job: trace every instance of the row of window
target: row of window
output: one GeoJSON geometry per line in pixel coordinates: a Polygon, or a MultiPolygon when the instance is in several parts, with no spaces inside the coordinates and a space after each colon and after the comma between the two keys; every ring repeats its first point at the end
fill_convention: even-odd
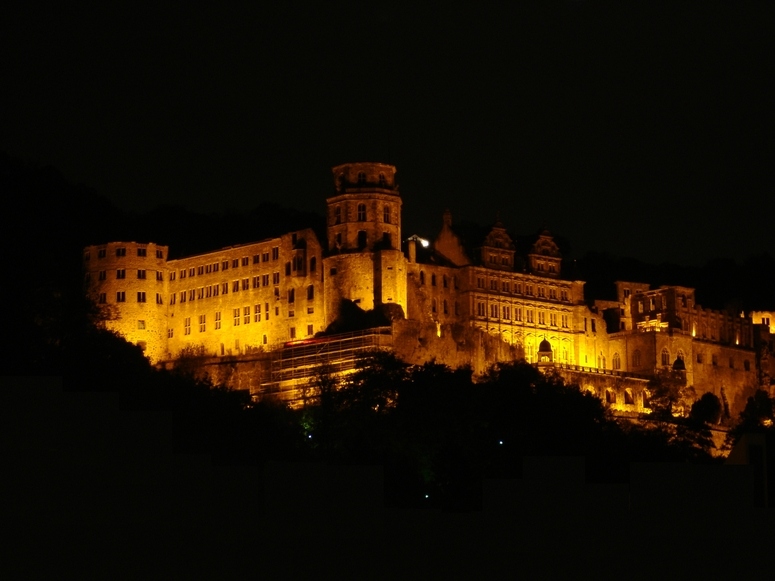
{"type": "MultiPolygon", "coordinates": [[[[126,247],[120,247],[115,250],[116,257],[126,257],[126,247]]],[[[136,255],[139,257],[147,257],[147,248],[136,248],[136,255]]],[[[98,259],[102,259],[106,258],[107,253],[106,249],[98,249],[98,259]]],[[[163,259],[164,257],[162,250],[157,249],[155,254],[157,259],[163,259]]],[[[91,254],[90,251],[87,251],[84,256],[84,260],[88,262],[91,258],[91,254]]]]}
{"type": "MultiPolygon", "coordinates": [[[[523,322],[523,314],[525,323],[536,323],[542,325],[547,325],[547,319],[549,326],[569,328],[569,318],[567,314],[560,314],[542,311],[535,311],[532,309],[524,309],[524,314],[522,307],[513,307],[514,322],[523,322]]],[[[490,318],[511,321],[512,307],[506,305],[490,304],[489,315],[490,318]]],[[[477,316],[482,317],[488,317],[486,306],[484,302],[477,302],[477,316]]]]}
{"type": "MultiPolygon", "coordinates": [[[[251,307],[235,308],[233,311],[233,324],[235,327],[241,324],[247,325],[251,323],[251,317],[253,322],[260,322],[262,318],[261,305],[256,305],[251,316],[251,307]]],[[[196,319],[198,322],[196,327],[200,333],[207,331],[208,323],[207,314],[200,314],[196,319]]],[[[192,317],[185,317],[183,324],[183,330],[184,336],[192,335],[192,317]]],[[[221,312],[215,312],[213,323],[214,330],[220,330],[222,327],[222,319],[221,312]]],[[[291,339],[296,339],[296,327],[289,327],[289,335],[291,339]]],[[[310,336],[314,334],[314,326],[311,324],[307,324],[307,335],[310,336]]],[[[174,338],[174,329],[169,328],[167,334],[168,338],[174,338]]],[[[267,302],[264,320],[269,320],[269,306],[267,302]]],[[[145,329],[145,321],[138,321],[138,329],[145,329]]],[[[265,333],[262,339],[263,344],[268,344],[267,336],[265,333]]]]}
{"type": "MultiPolygon", "coordinates": [[[[357,222],[363,222],[367,221],[367,206],[363,203],[357,205],[357,222]]],[[[390,206],[386,205],[383,208],[383,222],[387,224],[392,224],[392,219],[391,210],[390,206]]],[[[342,223],[342,207],[338,204],[334,209],[334,224],[337,225],[342,223]]]]}
{"type": "MultiPolygon", "coordinates": [[[[180,303],[225,295],[229,293],[229,282],[224,282],[218,284],[210,285],[193,289],[184,290],[179,292],[180,303]]],[[[233,294],[241,290],[246,291],[251,288],[251,279],[245,279],[233,281],[231,287],[233,294]]],[[[253,289],[264,287],[269,286],[269,279],[267,275],[253,277],[252,284],[253,289]]],[[[315,293],[314,285],[308,285],[306,289],[306,296],[308,301],[314,301],[315,293]]],[[[289,303],[294,303],[296,296],[295,289],[289,289],[287,297],[289,303]]],[[[177,302],[178,293],[172,293],[170,296],[170,304],[173,305],[177,302]]],[[[280,299],[280,287],[274,286],[274,298],[280,299]]],[[[273,279],[273,284],[279,284],[279,273],[274,274],[278,277],[273,279]]]]}
{"type": "MultiPolygon", "coordinates": [[[[188,277],[213,273],[228,270],[231,264],[231,269],[248,266],[251,264],[257,264],[270,261],[270,252],[267,250],[259,254],[253,255],[252,258],[248,256],[201,265],[181,269],[179,275],[181,279],[188,277]]],[[[273,247],[271,250],[271,260],[275,261],[279,259],[279,247],[273,247]]],[[[176,280],[177,271],[170,272],[170,281],[176,280]]],[[[311,259],[313,265],[315,258],[311,259]]]]}
{"type": "MultiPolygon", "coordinates": [[[[569,301],[568,289],[558,289],[551,287],[548,288],[548,294],[546,287],[540,285],[536,287],[532,284],[524,284],[524,295],[529,296],[536,296],[540,298],[548,298],[551,300],[558,300],[558,296],[560,301],[569,301]]],[[[497,279],[490,279],[489,290],[505,293],[514,294],[523,294],[523,283],[501,280],[499,285],[497,279]]],[[[486,281],[485,277],[477,277],[477,288],[483,289],[486,288],[486,281]]]]}
{"type": "MultiPolygon", "coordinates": [[[[138,291],[136,294],[136,302],[141,303],[147,303],[147,295],[145,291],[138,291]]],[[[126,295],[126,291],[116,291],[116,303],[123,303],[127,301],[126,295]]],[[[98,299],[98,304],[107,304],[107,293],[100,293],[98,299]]],[[[156,293],[156,304],[160,305],[163,304],[163,299],[161,293],[156,293]]]]}
{"type": "MultiPolygon", "coordinates": [[[[443,288],[449,288],[450,284],[450,281],[447,275],[442,275],[441,280],[443,288]]],[[[431,286],[437,286],[437,275],[433,272],[430,277],[430,282],[431,286]]],[[[425,286],[426,282],[426,277],[424,272],[420,270],[420,284],[425,286]]],[[[452,287],[458,290],[458,282],[456,276],[452,276],[452,287]]]]}

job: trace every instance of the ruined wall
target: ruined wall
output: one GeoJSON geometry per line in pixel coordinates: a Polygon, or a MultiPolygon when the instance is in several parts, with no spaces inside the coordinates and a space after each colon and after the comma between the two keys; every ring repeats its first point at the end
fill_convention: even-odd
{"type": "Polygon", "coordinates": [[[437,325],[431,322],[403,320],[394,322],[393,327],[394,354],[403,360],[411,364],[419,365],[432,360],[453,368],[470,366],[476,374],[484,373],[494,362],[509,362],[524,359],[524,353],[520,347],[509,345],[499,338],[474,327],[458,323],[437,325]]]}

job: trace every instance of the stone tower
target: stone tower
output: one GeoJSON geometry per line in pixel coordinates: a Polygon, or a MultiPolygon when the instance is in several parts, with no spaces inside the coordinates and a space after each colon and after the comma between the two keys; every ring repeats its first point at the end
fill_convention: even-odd
{"type": "Polygon", "coordinates": [[[329,324],[337,318],[342,300],[350,300],[366,311],[384,305],[400,305],[406,313],[406,272],[405,259],[401,251],[401,200],[395,180],[396,167],[387,164],[361,162],[340,165],[333,168],[335,195],[327,199],[327,234],[328,256],[324,261],[325,275],[326,319],[329,324]]]}

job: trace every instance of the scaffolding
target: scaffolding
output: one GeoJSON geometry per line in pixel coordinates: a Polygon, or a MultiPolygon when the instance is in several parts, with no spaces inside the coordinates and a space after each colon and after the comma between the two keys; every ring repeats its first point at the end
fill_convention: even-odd
{"type": "Polygon", "coordinates": [[[287,343],[284,347],[273,352],[270,364],[270,381],[261,385],[261,392],[272,393],[295,391],[297,386],[304,380],[308,380],[316,375],[323,369],[330,373],[343,374],[354,370],[358,359],[370,351],[381,350],[391,350],[393,346],[392,327],[378,327],[365,330],[287,343]]]}

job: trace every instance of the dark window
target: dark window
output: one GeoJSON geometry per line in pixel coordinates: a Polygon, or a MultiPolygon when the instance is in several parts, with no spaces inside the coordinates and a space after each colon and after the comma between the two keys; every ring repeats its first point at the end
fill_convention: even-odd
{"type": "Polygon", "coordinates": [[[362,250],[366,248],[367,244],[367,235],[366,231],[358,231],[358,248],[362,250]]]}
{"type": "Polygon", "coordinates": [[[366,221],[366,205],[361,203],[362,204],[358,204],[357,209],[357,220],[360,221],[366,221]]]}
{"type": "Polygon", "coordinates": [[[137,256],[140,257],[146,257],[147,255],[147,249],[143,248],[137,248],[137,256]]]}

